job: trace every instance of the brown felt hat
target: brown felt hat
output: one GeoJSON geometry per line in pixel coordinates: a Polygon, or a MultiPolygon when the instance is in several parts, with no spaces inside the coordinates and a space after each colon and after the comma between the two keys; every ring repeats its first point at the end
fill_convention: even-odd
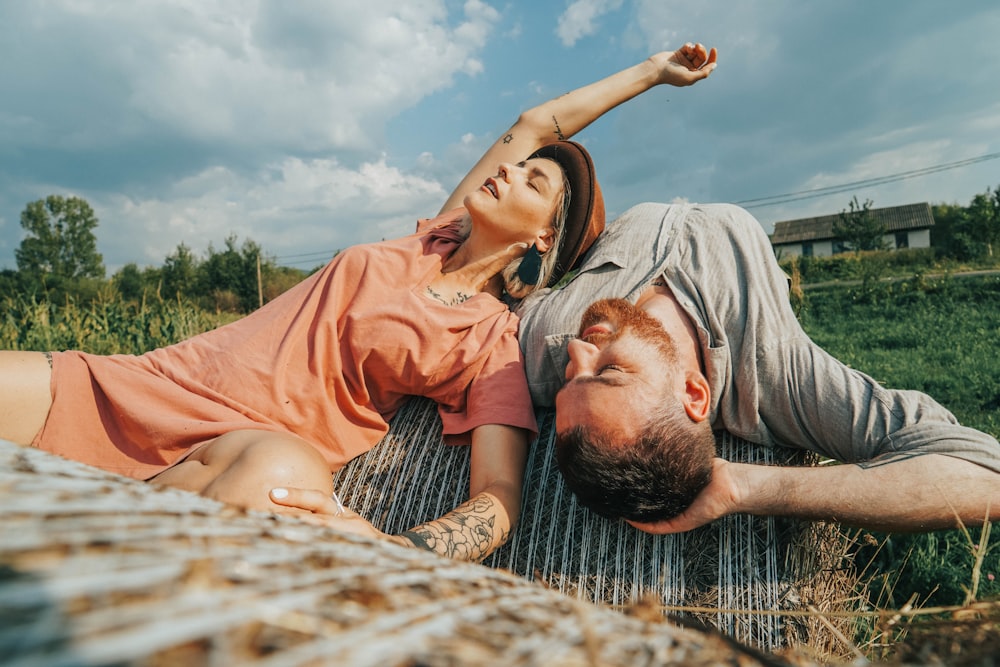
{"type": "Polygon", "coordinates": [[[602,193],[596,177],[593,162],[590,155],[580,144],[570,141],[559,141],[542,147],[528,158],[547,158],[556,161],[562,168],[570,184],[571,194],[568,213],[563,230],[555,269],[546,286],[553,287],[567,272],[571,271],[605,228],[605,210],[602,193]]]}

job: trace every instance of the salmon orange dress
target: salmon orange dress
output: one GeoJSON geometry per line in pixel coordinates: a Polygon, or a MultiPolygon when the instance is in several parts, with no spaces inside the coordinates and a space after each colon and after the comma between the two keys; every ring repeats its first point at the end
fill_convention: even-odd
{"type": "Polygon", "coordinates": [[[182,459],[194,446],[235,429],[256,429],[294,433],[319,448],[333,471],[374,446],[388,430],[387,422],[410,396],[424,396],[438,402],[446,443],[467,444],[474,427],[496,423],[538,432],[517,341],[518,319],[503,302],[483,292],[453,307],[428,298],[425,289],[463,239],[457,229],[465,209],[457,209],[419,224],[417,233],[401,239],[351,247],[337,255],[327,266],[244,319],[144,355],[97,356],[75,351],[52,354],[52,409],[34,444],[42,449],[134,478],[147,479],[182,459]]]}

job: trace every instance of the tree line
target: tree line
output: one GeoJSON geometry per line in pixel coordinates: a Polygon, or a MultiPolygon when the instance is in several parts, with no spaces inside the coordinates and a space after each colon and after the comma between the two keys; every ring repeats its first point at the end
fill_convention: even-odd
{"type": "Polygon", "coordinates": [[[100,223],[89,203],[81,197],[52,196],[29,203],[21,214],[21,226],[27,233],[15,252],[17,270],[0,270],[0,298],[18,296],[53,302],[64,302],[69,299],[85,303],[99,298],[114,297],[138,301],[151,298],[188,300],[206,309],[239,313],[249,312],[275,297],[301,280],[308,273],[298,269],[282,267],[253,240],[247,239],[240,243],[234,234],[226,238],[221,249],[210,245],[201,257],[182,242],[157,266],[140,267],[135,263],[126,264],[108,279],[102,255],[97,250],[96,229],[100,223]]]}
{"type": "Polygon", "coordinates": [[[1000,251],[1000,193],[1000,185],[993,189],[976,195],[967,207],[954,204],[937,205],[932,208],[935,224],[931,234],[932,244],[940,249],[939,252],[944,256],[962,261],[973,260],[984,257],[995,257],[995,253],[1000,251]]]}

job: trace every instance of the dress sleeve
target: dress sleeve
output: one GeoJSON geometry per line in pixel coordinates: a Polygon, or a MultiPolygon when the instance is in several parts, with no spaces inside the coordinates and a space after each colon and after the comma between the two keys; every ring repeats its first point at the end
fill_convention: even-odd
{"type": "Polygon", "coordinates": [[[422,218],[417,221],[415,234],[424,234],[430,230],[437,228],[446,227],[450,225],[456,225],[464,216],[467,210],[463,207],[459,207],[446,211],[433,218],[422,218]]]}
{"type": "Polygon", "coordinates": [[[442,419],[445,444],[470,444],[472,429],[489,424],[496,424],[522,428],[530,432],[532,439],[537,435],[538,429],[525,375],[523,358],[515,336],[511,334],[502,337],[492,348],[481,370],[468,386],[464,402],[464,410],[451,408],[445,403],[439,401],[439,411],[442,419]]]}

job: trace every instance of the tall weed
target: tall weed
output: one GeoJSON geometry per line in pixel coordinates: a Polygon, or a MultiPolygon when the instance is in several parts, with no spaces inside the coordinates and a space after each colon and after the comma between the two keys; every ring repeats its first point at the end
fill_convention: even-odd
{"type": "Polygon", "coordinates": [[[84,305],[79,305],[71,298],[62,304],[40,301],[32,297],[6,297],[0,304],[3,314],[0,324],[0,349],[45,351],[74,349],[99,354],[138,354],[179,341],[223,324],[225,316],[203,310],[187,302],[155,298],[131,301],[104,295],[84,305]]]}

